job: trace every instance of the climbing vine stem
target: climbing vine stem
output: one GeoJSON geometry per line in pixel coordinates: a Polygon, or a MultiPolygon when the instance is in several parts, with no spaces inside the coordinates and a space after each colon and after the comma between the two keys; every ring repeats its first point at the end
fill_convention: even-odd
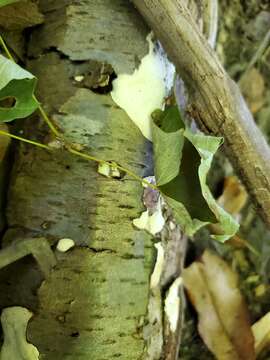
{"type": "MultiPolygon", "coordinates": [[[[54,125],[50,120],[48,116],[40,103],[39,104],[38,108],[41,115],[44,120],[45,121],[52,132],[56,137],[61,137],[61,135],[57,129],[54,125]]],[[[38,101],[35,96],[34,94],[33,97],[38,103],[38,101]]]]}
{"type": "Polygon", "coordinates": [[[10,60],[14,61],[14,60],[7,46],[6,45],[4,40],[2,36],[0,34],[0,42],[3,49],[7,56],[10,60]]]}
{"type": "MultiPolygon", "coordinates": [[[[43,119],[47,124],[49,128],[56,138],[60,140],[64,144],[64,148],[70,153],[76,156],[101,164],[105,164],[109,166],[109,167],[113,166],[119,170],[124,172],[129,175],[129,176],[155,190],[159,190],[157,186],[140,177],[130,170],[115,163],[111,163],[105,160],[100,159],[93,156],[77,150],[72,147],[72,145],[67,142],[62,134],[58,130],[53,123],[49,118],[46,112],[42,106],[38,101],[33,93],[33,98],[39,103],[38,108],[41,115],[43,119]]],[[[11,134],[7,132],[0,130],[0,135],[4,135],[17,140],[28,143],[32,145],[52,151],[54,149],[48,145],[43,144],[35,141],[29,140],[19,136],[11,134]]],[[[0,43],[7,56],[10,60],[15,61],[10,52],[2,36],[0,34],[0,43]]]]}
{"type": "Polygon", "coordinates": [[[79,156],[88,160],[94,161],[101,164],[105,164],[111,167],[112,165],[118,169],[126,173],[135,179],[144,184],[150,187],[155,190],[158,190],[158,187],[154,184],[151,183],[137,175],[131,171],[121,166],[116,163],[113,163],[113,164],[107,161],[100,159],[97,158],[82,152],[76,150],[71,147],[68,147],[67,150],[71,153],[75,155],[79,156]]]}
{"type": "Polygon", "coordinates": [[[28,143],[35,146],[49,150],[52,150],[49,146],[41,143],[24,138],[16,135],[11,134],[7,132],[0,130],[0,135],[7,136],[14,139],[24,142],[28,143]]]}

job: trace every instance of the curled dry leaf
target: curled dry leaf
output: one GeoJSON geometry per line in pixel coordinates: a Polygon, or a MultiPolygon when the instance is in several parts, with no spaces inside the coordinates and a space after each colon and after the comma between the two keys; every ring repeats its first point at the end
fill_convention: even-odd
{"type": "Polygon", "coordinates": [[[219,257],[208,251],[205,251],[200,260],[195,262],[190,266],[184,270],[183,275],[184,285],[191,301],[199,315],[199,323],[198,328],[201,336],[205,343],[218,360],[255,360],[254,340],[249,321],[248,310],[237,284],[238,283],[237,276],[225,262],[219,257]]]}
{"type": "MultiPolygon", "coordinates": [[[[239,221],[240,213],[246,204],[247,203],[248,195],[244,187],[235,175],[225,177],[223,192],[221,196],[217,200],[218,204],[226,211],[239,221]]],[[[247,247],[254,252],[254,248],[251,248],[247,240],[243,239],[237,235],[233,235],[226,243],[236,248],[243,248],[247,247]]],[[[218,234],[222,232],[221,227],[217,224],[211,224],[210,228],[213,233],[218,234]]]]}
{"type": "Polygon", "coordinates": [[[264,103],[264,96],[265,86],[264,79],[262,75],[256,68],[253,68],[247,72],[240,81],[240,86],[243,93],[246,99],[250,109],[253,114],[254,114],[259,111],[262,107],[264,103]]]}
{"type": "Polygon", "coordinates": [[[244,187],[236,176],[229,176],[225,178],[224,185],[224,189],[222,195],[219,197],[218,202],[227,212],[234,216],[240,213],[240,212],[246,204],[248,196],[246,191],[244,187]]]}
{"type": "Polygon", "coordinates": [[[255,341],[255,347],[256,355],[258,356],[262,351],[270,348],[270,312],[269,312],[259,320],[254,324],[253,323],[252,330],[254,335],[255,341]]]}

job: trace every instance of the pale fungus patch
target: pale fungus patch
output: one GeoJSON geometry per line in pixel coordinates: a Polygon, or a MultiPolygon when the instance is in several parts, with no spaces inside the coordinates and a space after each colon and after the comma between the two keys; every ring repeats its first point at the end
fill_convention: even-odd
{"type": "Polygon", "coordinates": [[[106,177],[110,177],[110,166],[106,163],[99,163],[98,168],[98,173],[106,177]]]}
{"type": "Polygon", "coordinates": [[[134,226],[140,229],[148,231],[148,232],[154,236],[162,230],[165,224],[165,220],[162,213],[161,201],[159,199],[156,210],[151,214],[149,210],[144,211],[138,219],[134,219],[133,222],[134,226]]]}
{"type": "Polygon", "coordinates": [[[78,75],[74,77],[75,81],[80,82],[82,82],[84,80],[84,76],[82,75],[78,75]]]}
{"type": "Polygon", "coordinates": [[[164,249],[160,241],[159,243],[158,243],[154,245],[157,250],[157,257],[153,273],[152,272],[150,283],[150,287],[153,289],[158,286],[160,281],[164,265],[165,257],[164,249]]]}
{"type": "Polygon", "coordinates": [[[98,173],[106,177],[110,178],[114,178],[118,179],[121,178],[121,174],[116,164],[112,162],[109,166],[109,164],[104,162],[105,163],[99,163],[98,168],[98,173]]]}
{"type": "Polygon", "coordinates": [[[56,247],[58,251],[62,252],[66,252],[75,246],[75,244],[74,240],[67,238],[63,238],[58,241],[57,247],[56,247]]]}
{"type": "Polygon", "coordinates": [[[169,289],[167,296],[165,300],[165,312],[167,316],[169,323],[171,332],[175,332],[177,330],[178,320],[179,320],[180,302],[180,289],[182,285],[183,281],[181,277],[178,277],[173,283],[169,289]]]}
{"type": "Polygon", "coordinates": [[[165,99],[173,85],[175,70],[174,65],[169,62],[164,52],[160,46],[154,46],[151,33],[146,37],[149,44],[149,52],[141,61],[139,68],[135,70],[133,74],[119,74],[117,78],[113,82],[113,88],[111,95],[116,104],[127,112],[132,121],[138,126],[144,136],[150,140],[152,139],[151,132],[151,115],[154,110],[163,108],[165,99]]]}

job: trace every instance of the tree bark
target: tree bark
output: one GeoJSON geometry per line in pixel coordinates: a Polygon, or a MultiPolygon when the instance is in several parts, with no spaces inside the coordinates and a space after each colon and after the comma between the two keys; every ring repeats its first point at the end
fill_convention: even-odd
{"type": "MultiPolygon", "coordinates": [[[[60,238],[72,238],[75,242],[75,248],[66,253],[56,253],[58,260],[56,268],[36,292],[41,280],[39,269],[28,259],[18,262],[0,273],[1,306],[21,305],[33,310],[35,315],[28,328],[27,339],[38,348],[41,358],[45,360],[76,359],[80,360],[131,359],[141,359],[145,349],[143,329],[147,311],[149,280],[155,257],[152,236],[133,227],[132,220],[138,217],[143,210],[141,184],[126,176],[119,180],[107,178],[97,173],[97,165],[60,151],[51,153],[21,143],[18,150],[12,176],[7,209],[8,229],[3,240],[5,245],[13,241],[33,237],[38,241],[40,237],[47,237],[53,246],[60,238]]],[[[103,90],[98,81],[106,63],[112,66],[116,73],[132,72],[139,61],[148,51],[148,45],[145,39],[149,31],[135,10],[124,0],[41,1],[41,8],[45,15],[45,24],[31,34],[28,53],[31,58],[27,65],[39,78],[38,96],[68,140],[84,145],[86,151],[103,159],[115,161],[143,177],[152,174],[151,155],[151,146],[123,110],[115,105],[108,90],[101,94],[103,90]],[[87,76],[95,73],[92,90],[75,79],[78,75],[87,76]]],[[[24,135],[48,143],[51,139],[45,125],[35,116],[24,128],[24,135]]]]}
{"type": "Polygon", "coordinates": [[[215,53],[210,47],[197,26],[185,4],[185,1],[177,0],[132,0],[142,14],[161,42],[188,87],[192,105],[188,111],[203,130],[218,136],[224,136],[226,152],[236,171],[241,177],[265,222],[270,226],[270,150],[265,139],[255,124],[252,116],[237,86],[224,70],[215,53]]]}
{"type": "MultiPolygon", "coordinates": [[[[5,224],[4,210],[4,206],[6,198],[5,193],[6,193],[7,181],[6,182],[8,171],[8,165],[7,163],[9,146],[10,142],[10,139],[6,137],[1,137],[0,140],[0,233],[4,230],[5,224]]],[[[9,130],[5,124],[0,124],[0,130],[7,131],[9,130]]]]}

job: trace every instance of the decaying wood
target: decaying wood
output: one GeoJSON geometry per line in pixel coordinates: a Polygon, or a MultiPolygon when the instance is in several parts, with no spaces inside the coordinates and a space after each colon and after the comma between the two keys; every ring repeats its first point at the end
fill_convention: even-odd
{"type": "Polygon", "coordinates": [[[215,53],[211,48],[197,26],[186,6],[186,2],[179,0],[132,0],[135,5],[144,17],[162,43],[170,58],[176,66],[177,70],[189,88],[189,94],[192,105],[188,111],[205,132],[224,137],[226,152],[234,167],[246,186],[256,206],[266,223],[270,227],[270,150],[265,139],[258,129],[238,87],[228,75],[220,63],[215,53]]]}

